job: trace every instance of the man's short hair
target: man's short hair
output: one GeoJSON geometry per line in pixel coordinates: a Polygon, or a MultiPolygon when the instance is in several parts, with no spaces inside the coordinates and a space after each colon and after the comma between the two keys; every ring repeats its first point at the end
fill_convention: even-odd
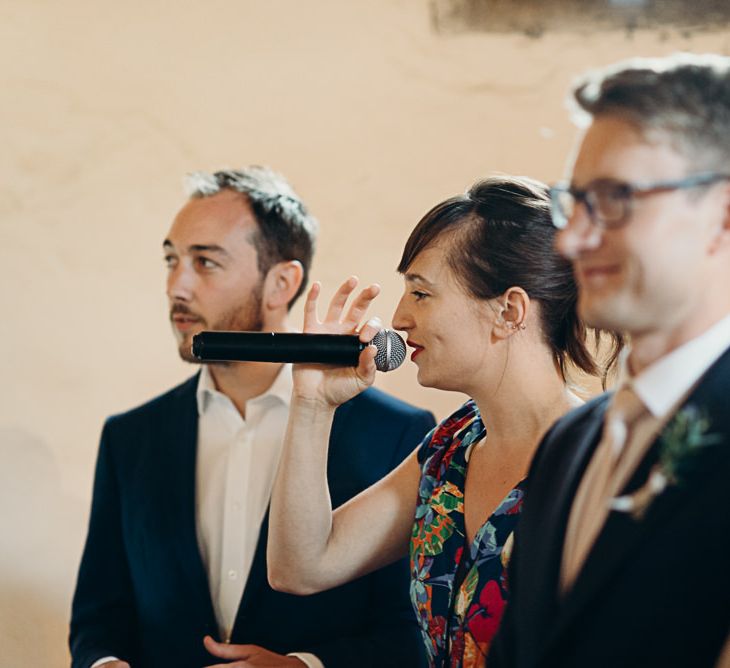
{"type": "Polygon", "coordinates": [[[605,115],[617,117],[630,123],[648,139],[655,139],[657,135],[670,141],[677,150],[701,168],[727,170],[730,166],[730,58],[717,55],[697,55],[680,53],[661,58],[640,58],[624,61],[607,68],[591,72],[578,81],[573,90],[579,124],[583,119],[605,115]]]}
{"type": "Polygon", "coordinates": [[[315,248],[318,224],[285,178],[267,167],[255,165],[238,170],[223,170],[212,173],[196,172],[187,175],[185,182],[186,191],[189,197],[196,198],[211,196],[225,189],[236,191],[244,195],[251,208],[259,228],[252,241],[257,253],[257,262],[259,271],[263,278],[276,263],[294,260],[299,261],[303,268],[303,280],[297,292],[288,304],[289,309],[306,288],[315,248]]]}

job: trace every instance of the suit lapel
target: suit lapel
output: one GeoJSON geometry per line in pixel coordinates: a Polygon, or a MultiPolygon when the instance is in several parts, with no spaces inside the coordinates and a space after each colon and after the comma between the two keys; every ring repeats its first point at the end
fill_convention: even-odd
{"type": "MultiPolygon", "coordinates": [[[[551,640],[555,641],[577,616],[590,602],[613,573],[620,568],[623,562],[636,548],[638,543],[645,534],[647,528],[645,522],[634,521],[629,514],[612,512],[608,517],[606,523],[589,554],[571,589],[566,595],[560,610],[558,621],[553,630],[551,640]]],[[[643,473],[645,481],[648,472],[648,468],[645,461],[633,477],[627,488],[634,488],[639,477],[643,473]]]]}
{"type": "Polygon", "coordinates": [[[239,637],[243,630],[243,626],[249,616],[249,612],[253,613],[257,608],[260,597],[268,588],[268,582],[266,556],[268,533],[269,510],[267,510],[262,523],[256,548],[250,571],[238,609],[232,633],[233,638],[239,637]]]}
{"type": "Polygon", "coordinates": [[[164,445],[162,449],[164,461],[159,465],[165,479],[160,481],[165,491],[165,517],[169,518],[170,540],[174,546],[173,551],[187,579],[187,584],[196,600],[204,603],[204,611],[208,619],[215,620],[207,576],[204,568],[197,541],[195,507],[196,469],[198,420],[196,397],[198,374],[180,388],[167,416],[162,439],[164,445]]]}
{"type": "Polygon", "coordinates": [[[715,465],[718,460],[727,454],[727,449],[730,445],[730,425],[727,418],[727,396],[730,373],[730,351],[728,351],[710,369],[672,417],[650,448],[621,494],[632,493],[644,485],[659,457],[663,436],[677,414],[689,407],[697,408],[710,419],[710,432],[720,436],[723,442],[718,446],[702,446],[703,449],[691,455],[693,470],[680,485],[670,486],[652,500],[644,516],[637,520],[627,513],[614,512],[610,514],[570,592],[566,596],[561,612],[551,637],[554,643],[568,627],[573,619],[581,613],[609,582],[614,573],[624,567],[625,563],[644,541],[650,540],[652,532],[674,518],[701,488],[710,483],[711,477],[724,469],[715,465]]]}
{"type": "MultiPolygon", "coordinates": [[[[531,489],[528,476],[528,490],[525,501],[525,512],[535,521],[529,532],[534,534],[534,543],[543,547],[539,550],[527,554],[524,566],[520,571],[521,587],[530,592],[531,606],[542,606],[541,610],[532,617],[536,619],[553,619],[558,602],[559,582],[565,532],[572,503],[577,487],[600,437],[606,402],[604,397],[587,419],[588,423],[579,436],[565,436],[558,432],[550,435],[550,442],[554,447],[551,453],[560,469],[550,475],[550,489],[531,489]],[[541,508],[528,511],[531,497],[546,500],[541,508]],[[561,486],[555,489],[554,480],[561,480],[561,486]],[[565,456],[565,447],[570,447],[571,455],[565,456]]],[[[538,466],[545,464],[552,469],[553,464],[549,461],[541,461],[538,466]]],[[[546,625],[537,630],[539,636],[543,635],[546,625]]]]}
{"type": "Polygon", "coordinates": [[[564,483],[555,496],[555,502],[548,523],[551,527],[551,531],[560,534],[561,539],[553,541],[560,554],[558,558],[562,561],[562,554],[563,540],[573,500],[578,486],[593,453],[600,439],[606,405],[605,404],[599,408],[584,432],[576,441],[572,457],[568,458],[566,469],[561,477],[564,483]]]}
{"type": "Polygon", "coordinates": [[[553,623],[558,614],[560,573],[565,533],[572,502],[578,485],[601,434],[603,418],[609,395],[602,395],[556,422],[546,435],[537,452],[527,478],[527,487],[522,513],[515,535],[514,551],[509,566],[508,578],[512,588],[510,606],[516,605],[523,611],[513,618],[517,635],[522,637],[520,652],[522,659],[521,665],[537,666],[546,646],[553,623]]]}

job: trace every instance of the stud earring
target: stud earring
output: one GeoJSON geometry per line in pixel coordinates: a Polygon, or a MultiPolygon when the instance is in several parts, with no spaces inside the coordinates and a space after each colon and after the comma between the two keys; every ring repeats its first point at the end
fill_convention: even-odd
{"type": "Polygon", "coordinates": [[[526,329],[526,325],[525,323],[521,323],[518,325],[511,321],[505,321],[502,317],[501,322],[501,323],[509,329],[514,330],[518,328],[521,330],[525,330],[526,329]]]}

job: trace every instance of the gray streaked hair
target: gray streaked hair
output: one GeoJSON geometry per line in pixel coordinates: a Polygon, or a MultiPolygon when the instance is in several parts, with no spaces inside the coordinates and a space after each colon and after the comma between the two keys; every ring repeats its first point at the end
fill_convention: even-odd
{"type": "Polygon", "coordinates": [[[305,289],[307,284],[316,242],[318,223],[284,177],[267,167],[255,165],[238,170],[222,170],[211,173],[198,171],[185,175],[185,193],[191,198],[209,197],[224,190],[231,190],[244,195],[258,224],[258,229],[252,241],[257,251],[259,273],[264,277],[275,263],[296,260],[302,264],[304,274],[301,286],[289,304],[289,309],[305,289]]]}
{"type": "Polygon", "coordinates": [[[650,140],[658,135],[668,138],[677,150],[704,168],[727,169],[730,162],[730,58],[713,54],[699,55],[678,53],[660,58],[636,58],[620,62],[609,67],[590,72],[577,82],[573,89],[574,110],[577,122],[581,124],[593,117],[608,115],[627,121],[650,140]]]}

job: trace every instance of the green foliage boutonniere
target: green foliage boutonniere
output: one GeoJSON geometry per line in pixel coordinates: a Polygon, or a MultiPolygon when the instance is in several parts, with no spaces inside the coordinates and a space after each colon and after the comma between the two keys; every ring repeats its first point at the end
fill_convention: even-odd
{"type": "Polygon", "coordinates": [[[695,407],[690,405],[679,411],[663,430],[660,437],[659,459],[652,469],[645,484],[633,493],[612,498],[609,505],[611,510],[630,514],[636,520],[641,520],[651,504],[667,487],[682,484],[684,475],[694,455],[702,448],[721,442],[721,435],[708,433],[711,425],[709,419],[695,407]]]}

